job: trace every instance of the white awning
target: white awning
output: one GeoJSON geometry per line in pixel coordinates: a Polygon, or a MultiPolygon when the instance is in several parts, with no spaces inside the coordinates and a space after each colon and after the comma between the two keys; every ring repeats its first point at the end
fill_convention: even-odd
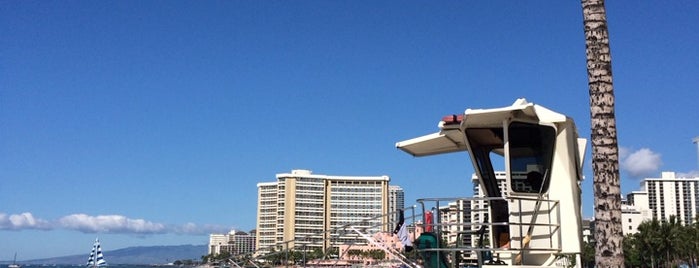
{"type": "Polygon", "coordinates": [[[467,150],[463,135],[459,129],[453,129],[423,136],[396,143],[396,147],[414,156],[424,156],[437,154],[454,152],[467,150]]]}

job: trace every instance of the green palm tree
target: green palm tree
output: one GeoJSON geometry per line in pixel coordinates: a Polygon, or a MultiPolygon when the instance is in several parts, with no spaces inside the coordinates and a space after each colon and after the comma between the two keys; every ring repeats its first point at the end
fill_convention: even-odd
{"type": "Polygon", "coordinates": [[[661,222],[660,228],[661,250],[664,254],[663,257],[667,267],[668,267],[671,260],[670,252],[673,248],[672,228],[675,218],[671,216],[670,220],[674,221],[672,224],[667,221],[661,222]]]}
{"type": "Polygon", "coordinates": [[[621,200],[617,137],[617,132],[614,109],[615,100],[613,91],[611,57],[606,18],[606,12],[603,0],[582,0],[583,19],[586,47],[586,52],[591,118],[591,135],[594,195],[596,252],[595,259],[596,265],[602,267],[623,267],[624,261],[622,244],[623,238],[621,219],[621,200]]]}
{"type": "Polygon", "coordinates": [[[642,258],[641,249],[642,246],[640,242],[640,232],[635,234],[630,234],[624,237],[623,249],[625,261],[624,262],[626,266],[633,267],[640,267],[644,263],[642,258]]]}
{"type": "Polygon", "coordinates": [[[665,252],[665,259],[667,267],[672,267],[673,262],[676,265],[679,260],[681,260],[686,253],[686,244],[684,240],[684,232],[686,232],[686,228],[680,223],[675,215],[671,215],[668,220],[661,224],[661,236],[663,243],[662,247],[665,252]]]}
{"type": "Polygon", "coordinates": [[[699,258],[699,215],[692,224],[690,230],[690,252],[691,252],[690,256],[691,262],[694,265],[691,267],[697,267],[698,263],[697,262],[697,258],[699,258]]]}
{"type": "Polygon", "coordinates": [[[650,260],[651,267],[655,267],[655,266],[658,261],[661,254],[660,248],[662,243],[661,239],[660,230],[660,224],[657,219],[653,219],[649,221],[645,221],[638,226],[639,238],[641,246],[640,250],[643,255],[650,260]]]}
{"type": "Polygon", "coordinates": [[[693,227],[690,223],[689,225],[679,225],[676,235],[677,243],[678,248],[677,253],[678,260],[691,264],[692,262],[693,249],[692,246],[694,243],[693,238],[694,238],[693,234],[694,232],[693,227]]]}

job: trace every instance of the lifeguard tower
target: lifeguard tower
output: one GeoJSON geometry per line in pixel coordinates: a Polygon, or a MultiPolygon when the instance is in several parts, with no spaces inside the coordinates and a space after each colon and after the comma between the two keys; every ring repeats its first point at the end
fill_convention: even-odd
{"type": "MultiPolygon", "coordinates": [[[[468,210],[485,209],[487,217],[464,223],[446,222],[436,215],[433,226],[427,226],[434,232],[433,237],[442,240],[444,229],[454,224],[463,225],[464,235],[472,238],[470,244],[459,242],[455,243],[437,242],[438,247],[417,249],[426,256],[432,256],[442,261],[425,262],[425,266],[431,268],[475,266],[482,267],[543,267],[570,266],[581,267],[582,231],[581,194],[582,166],[586,140],[579,138],[573,119],[522,99],[518,99],[511,106],[491,109],[467,109],[463,114],[446,116],[439,123],[439,132],[396,143],[398,148],[414,156],[425,156],[464,151],[469,154],[480,186],[486,196],[481,198],[469,197],[455,200],[472,206],[468,210]],[[496,172],[505,172],[505,183],[496,179],[496,172]],[[470,256],[476,256],[476,261],[472,263],[464,262],[470,256]],[[482,207],[474,207],[474,204],[487,204],[482,207]]],[[[427,198],[418,200],[423,206],[423,213],[434,207],[439,208],[456,199],[427,198]],[[428,205],[429,201],[437,204],[428,205]]]]}

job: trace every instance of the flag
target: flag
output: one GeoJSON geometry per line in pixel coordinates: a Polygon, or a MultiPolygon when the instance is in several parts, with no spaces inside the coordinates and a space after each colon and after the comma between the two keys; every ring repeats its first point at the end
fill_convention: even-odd
{"type": "Polygon", "coordinates": [[[392,233],[396,234],[404,247],[405,251],[408,252],[412,250],[413,249],[413,245],[411,240],[410,239],[406,223],[405,225],[404,210],[400,210],[399,213],[399,221],[396,227],[392,233]]]}
{"type": "Polygon", "coordinates": [[[397,212],[399,220],[396,226],[393,231],[393,234],[398,234],[398,233],[400,229],[404,223],[404,210],[400,209],[402,210],[398,210],[397,212]]]}

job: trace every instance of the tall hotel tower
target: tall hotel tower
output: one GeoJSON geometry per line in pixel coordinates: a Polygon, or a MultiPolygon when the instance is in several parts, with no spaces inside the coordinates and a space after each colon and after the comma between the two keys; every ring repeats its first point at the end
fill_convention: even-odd
{"type": "MultiPolygon", "coordinates": [[[[405,208],[405,200],[404,193],[403,189],[399,186],[395,185],[389,185],[389,205],[388,212],[396,212],[400,210],[405,208]]],[[[392,225],[399,221],[397,213],[391,213],[389,216],[389,221],[392,225]]]]}
{"type": "Polygon", "coordinates": [[[672,215],[676,216],[678,222],[685,224],[691,224],[695,218],[699,215],[699,177],[687,177],[677,178],[675,172],[662,172],[661,178],[646,178],[643,183],[647,192],[649,209],[652,211],[652,218],[654,218],[665,221],[672,215]]]}
{"type": "Polygon", "coordinates": [[[381,217],[389,212],[389,176],[349,176],[317,175],[307,170],[292,170],[291,173],[276,174],[277,182],[258,183],[257,249],[259,253],[267,253],[273,248],[277,251],[297,247],[305,247],[307,251],[316,248],[324,250],[343,244],[366,244],[365,240],[348,230],[343,230],[343,226],[350,224],[359,229],[371,234],[388,230],[388,217],[381,217]]]}
{"type": "Polygon", "coordinates": [[[662,172],[660,178],[645,178],[641,183],[641,190],[631,192],[626,196],[626,200],[622,200],[622,222],[624,235],[638,232],[637,227],[644,221],[655,219],[662,221],[668,221],[670,217],[674,216],[679,223],[686,225],[692,224],[699,215],[699,177],[695,177],[684,175],[678,175],[674,172],[662,172]]]}

